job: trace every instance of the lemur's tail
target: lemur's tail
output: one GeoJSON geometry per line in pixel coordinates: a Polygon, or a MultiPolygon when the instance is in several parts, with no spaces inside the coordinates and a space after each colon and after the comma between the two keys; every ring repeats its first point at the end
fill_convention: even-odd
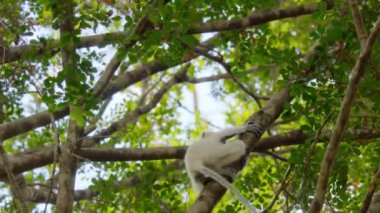
{"type": "Polygon", "coordinates": [[[205,166],[203,166],[201,171],[205,176],[209,176],[227,189],[230,190],[249,211],[250,212],[254,213],[258,213],[260,211],[250,204],[250,203],[239,191],[224,178],[216,172],[209,168],[205,166]]]}

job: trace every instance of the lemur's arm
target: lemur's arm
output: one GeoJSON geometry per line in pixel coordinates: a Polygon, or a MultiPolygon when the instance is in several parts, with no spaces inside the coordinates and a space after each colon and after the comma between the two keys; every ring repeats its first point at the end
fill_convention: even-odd
{"type": "Polygon", "coordinates": [[[240,134],[246,132],[251,132],[255,134],[255,135],[259,137],[261,136],[263,132],[262,128],[258,125],[253,123],[249,123],[245,126],[233,127],[221,130],[220,132],[214,134],[218,134],[221,141],[223,141],[227,140],[232,137],[238,134],[240,134]]]}
{"type": "Polygon", "coordinates": [[[240,127],[235,127],[227,128],[222,130],[217,133],[220,139],[222,140],[226,140],[238,134],[245,132],[247,130],[247,126],[238,126],[240,127]]]}

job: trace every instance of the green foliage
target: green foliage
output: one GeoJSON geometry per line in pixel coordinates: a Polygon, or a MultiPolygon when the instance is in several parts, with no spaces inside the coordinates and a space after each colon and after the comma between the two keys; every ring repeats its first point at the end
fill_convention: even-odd
{"type": "MultiPolygon", "coordinates": [[[[307,0],[297,1],[232,0],[224,1],[187,0],[119,1],[111,0],[65,1],[59,2],[46,0],[30,1],[2,0],[0,9],[0,136],[4,124],[46,110],[50,112],[70,108],[70,115],[62,119],[55,118],[60,142],[66,142],[68,119],[74,119],[86,132],[78,140],[85,143],[91,138],[101,141],[95,147],[100,149],[125,148],[145,148],[188,145],[191,139],[198,138],[204,130],[217,126],[241,125],[255,112],[261,110],[256,102],[241,89],[241,85],[259,98],[263,106],[269,103],[268,99],[285,86],[291,85],[292,100],[284,105],[279,119],[269,127],[263,138],[298,130],[309,135],[306,141],[291,141],[299,145],[284,145],[262,153],[253,153],[244,169],[233,183],[256,207],[263,209],[270,207],[269,212],[287,212],[306,211],[314,194],[322,160],[349,81],[349,74],[359,56],[361,45],[353,25],[349,7],[346,1],[335,1],[335,7],[331,10],[321,2],[314,13],[265,23],[240,29],[235,28],[236,21],[254,12],[289,8],[315,2],[307,0]],[[221,59],[230,66],[232,75],[239,81],[240,86],[227,75],[227,79],[212,81],[208,92],[186,81],[172,86],[158,102],[154,102],[156,95],[183,66],[181,61],[192,54],[196,55],[200,43],[216,35],[211,44],[202,47],[212,49],[208,53],[221,59]],[[109,83],[100,94],[94,95],[92,88],[105,73],[111,58],[117,58],[114,74],[108,78],[109,83]],[[222,32],[189,33],[193,28],[200,29],[206,26],[212,28],[224,27],[222,32]],[[72,21],[69,32],[62,30],[62,20],[72,21]],[[221,107],[225,113],[216,115],[209,106],[221,107]],[[71,3],[74,14],[70,17],[70,10],[61,9],[71,3]],[[65,50],[70,56],[63,66],[65,50]],[[287,169],[291,168],[288,179],[284,180],[287,169]],[[86,133],[91,124],[97,128],[86,133]],[[102,108],[108,98],[110,102],[106,108],[102,108]]],[[[86,183],[92,191],[100,192],[98,197],[76,202],[73,212],[183,212],[190,207],[195,198],[181,163],[174,160],[145,160],[90,163],[88,159],[81,158],[77,173],[77,184],[86,183]]],[[[380,41],[373,48],[372,56],[367,64],[348,122],[329,180],[329,188],[326,198],[326,211],[357,212],[380,161],[380,143],[377,135],[380,124],[380,94],[379,90],[380,72],[380,41]],[[365,134],[373,135],[366,139],[365,134]]],[[[1,142],[11,159],[56,143],[52,126],[46,125],[51,118],[49,114],[40,128],[18,134],[1,142]]],[[[35,157],[36,165],[27,165],[32,169],[23,173],[26,183],[35,189],[44,188],[54,167],[47,160],[35,157]]],[[[226,74],[226,70],[212,59],[201,56],[192,60],[187,75],[189,81],[203,77],[226,74]]],[[[380,10],[379,0],[361,1],[360,8],[366,31],[370,32],[380,10]]],[[[230,192],[218,204],[214,211],[222,213],[244,211],[242,206],[230,192]]],[[[8,183],[1,183],[0,208],[6,212],[15,212],[17,207],[7,191],[8,183]]],[[[32,128],[39,119],[33,119],[8,131],[17,131],[25,127],[32,128]]],[[[40,211],[40,205],[28,204],[29,210],[40,211]]],[[[55,207],[48,207],[52,211],[56,211],[55,207]]]]}

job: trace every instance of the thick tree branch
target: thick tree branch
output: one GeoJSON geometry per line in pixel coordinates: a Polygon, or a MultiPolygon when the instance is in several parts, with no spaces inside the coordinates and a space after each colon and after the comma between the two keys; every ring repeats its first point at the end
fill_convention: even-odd
{"type": "MultiPolygon", "coordinates": [[[[258,25],[267,23],[271,21],[277,20],[309,14],[315,12],[319,5],[324,3],[320,3],[318,4],[310,4],[297,6],[284,9],[257,12],[255,11],[245,17],[238,19],[222,21],[213,21],[195,24],[189,28],[187,33],[192,34],[226,31],[236,29],[242,29],[258,25]]],[[[53,40],[47,45],[43,44],[31,45],[26,45],[15,47],[6,48],[4,51],[0,51],[0,58],[4,59],[0,63],[7,63],[18,60],[24,55],[37,55],[45,53],[48,51],[55,53],[54,49],[58,48],[60,41],[58,40],[53,40]]],[[[78,44],[76,44],[75,48],[83,48],[96,46],[100,47],[121,41],[131,33],[128,32],[115,32],[89,36],[80,37],[78,44]]],[[[329,8],[331,8],[332,4],[328,4],[329,8]]]]}
{"type": "MultiPolygon", "coordinates": [[[[48,189],[43,188],[37,189],[34,187],[26,187],[25,189],[26,201],[36,203],[40,203],[47,202],[51,204],[55,204],[57,201],[57,193],[52,193],[49,197],[48,194],[48,189]]],[[[99,192],[92,190],[88,189],[84,189],[86,190],[75,190],[73,193],[74,201],[89,200],[90,200],[99,195],[99,192]]]]}
{"type": "MultiPolygon", "coordinates": [[[[66,149],[60,153],[59,162],[58,192],[57,207],[57,212],[62,213],[71,212],[72,210],[74,198],[74,190],[76,177],[77,163],[77,159],[71,155],[76,152],[79,147],[78,139],[82,137],[83,133],[83,127],[78,122],[76,118],[74,117],[73,112],[77,108],[81,109],[81,104],[77,103],[70,103],[69,110],[70,108],[70,117],[68,123],[68,127],[66,139],[66,149]]],[[[66,43],[62,43],[62,49],[61,49],[63,72],[65,77],[66,89],[70,95],[69,86],[76,84],[80,81],[76,77],[78,71],[75,48],[71,48],[76,36],[74,29],[76,22],[74,15],[75,2],[71,0],[59,0],[57,3],[58,7],[55,12],[57,13],[60,24],[60,38],[66,38],[66,43]]]]}
{"type": "Polygon", "coordinates": [[[380,180],[380,168],[379,168],[374,176],[372,181],[369,183],[368,190],[363,201],[360,209],[360,213],[366,213],[368,210],[370,206],[371,202],[372,199],[374,194],[377,189],[378,185],[378,181],[380,180]]]}
{"type": "MultiPolygon", "coordinates": [[[[292,99],[290,95],[290,86],[280,91],[277,95],[273,96],[262,109],[258,112],[253,114],[249,120],[249,121],[259,125],[265,130],[277,117],[281,114],[283,105],[292,99]]],[[[190,211],[199,212],[210,212],[225,192],[225,188],[213,181],[211,181],[205,185],[202,192],[195,202],[190,211]]],[[[248,154],[256,144],[259,138],[254,134],[245,133],[241,139],[246,143],[247,147],[248,154]]],[[[314,61],[316,58],[315,50],[313,52],[307,55],[307,59],[314,61]]],[[[242,170],[242,164],[237,163],[232,167],[237,171],[242,170]]],[[[315,68],[313,65],[306,73],[306,74],[315,68]]]]}
{"type": "Polygon", "coordinates": [[[377,192],[373,194],[375,195],[373,195],[371,203],[368,209],[367,213],[378,213],[380,210],[380,191],[377,192]]]}
{"type": "MultiPolygon", "coordinates": [[[[51,204],[55,204],[57,200],[57,194],[55,193],[51,193],[50,191],[50,187],[49,185],[39,184],[38,185],[34,184],[34,186],[31,186],[26,183],[25,178],[21,175],[17,175],[16,180],[17,178],[17,183],[20,187],[23,199],[28,202],[39,203],[44,203],[46,202],[51,204]]],[[[74,200],[77,201],[84,200],[88,200],[93,198],[99,194],[98,192],[87,189],[85,190],[78,190],[74,191],[74,200]]]]}
{"type": "MultiPolygon", "coordinates": [[[[45,147],[34,150],[31,150],[16,154],[17,155],[9,156],[9,165],[12,170],[14,174],[16,174],[20,173],[47,165],[48,165],[54,162],[54,152],[55,146],[48,146],[50,147],[45,147]]],[[[1,163],[0,176],[1,180],[2,179],[6,178],[6,174],[3,163],[1,163]]]]}
{"type": "MultiPolygon", "coordinates": [[[[268,11],[253,12],[247,16],[243,18],[226,21],[212,21],[210,22],[197,24],[190,28],[188,32],[191,33],[203,33],[208,32],[223,31],[235,29],[242,29],[254,26],[276,20],[310,14],[316,11],[317,7],[321,4],[326,4],[323,2],[319,4],[307,4],[289,8],[284,9],[280,9],[268,11]]],[[[328,8],[330,9],[332,8],[332,4],[328,2],[328,8]]]]}
{"type": "Polygon", "coordinates": [[[139,160],[143,161],[152,160],[178,159],[182,159],[187,149],[186,145],[181,147],[164,147],[142,148],[111,148],[107,149],[99,148],[84,148],[77,154],[89,161],[100,162],[128,161],[135,161],[139,160]]]}
{"type": "Polygon", "coordinates": [[[359,9],[357,0],[348,0],[348,1],[350,5],[351,11],[353,18],[353,23],[355,27],[357,35],[361,44],[361,46],[364,46],[367,38],[367,34],[365,29],[363,19],[359,9]]]}
{"type": "Polygon", "coordinates": [[[380,33],[380,17],[377,21],[373,30],[369,36],[365,44],[362,48],[358,59],[354,67],[351,72],[349,77],[349,81],[337,120],[329,144],[325,153],[321,167],[316,190],[314,196],[314,198],[310,206],[308,211],[312,213],[321,211],[327,190],[329,177],[335,155],[336,155],[346,124],[350,114],[351,108],[358,86],[360,80],[364,72],[364,68],[366,63],[370,57],[371,52],[375,42],[377,38],[380,33]]]}
{"type": "MultiPolygon", "coordinates": [[[[182,159],[186,149],[185,145],[184,147],[163,147],[139,149],[122,148],[120,149],[108,148],[110,149],[102,148],[97,148],[83,147],[78,155],[89,160],[103,162],[105,158],[109,161],[113,159],[116,161],[121,160],[123,161],[128,160],[144,160],[167,159],[182,159]],[[153,154],[150,149],[160,150],[161,155],[153,154]],[[158,158],[150,157],[150,153],[158,158]]],[[[15,174],[27,171],[51,164],[54,160],[54,146],[50,146],[32,150],[18,153],[18,154],[8,156],[9,160],[9,164],[15,174]]],[[[279,147],[305,144],[307,138],[314,138],[314,134],[309,135],[296,130],[290,132],[272,136],[259,140],[253,148],[252,152],[262,152],[279,147]]],[[[364,130],[362,131],[356,131],[345,135],[345,140],[366,140],[375,139],[380,137],[380,131],[374,131],[364,130]]],[[[326,142],[330,136],[328,133],[320,135],[318,142],[326,142]]],[[[6,178],[6,175],[3,164],[0,164],[0,179],[6,178]]]]}
{"type": "MultiPolygon", "coordinates": [[[[50,116],[50,112],[46,110],[47,111],[40,112],[30,116],[22,118],[0,125],[0,140],[5,140],[7,139],[26,132],[33,129],[47,125],[52,122],[51,121],[50,116]]],[[[58,120],[68,115],[69,111],[69,110],[68,106],[67,108],[57,111],[53,113],[56,120],[57,119],[58,120]]]]}
{"type": "MultiPolygon", "coordinates": [[[[5,51],[0,51],[0,58],[5,60],[1,60],[0,64],[7,63],[21,59],[25,55],[40,55],[44,54],[48,51],[54,54],[58,52],[57,49],[59,46],[61,41],[59,39],[55,39],[46,44],[32,44],[6,48],[5,51]]],[[[74,47],[79,48],[84,48],[96,46],[101,47],[116,42],[122,41],[123,38],[128,35],[128,32],[117,32],[113,33],[108,33],[81,37],[79,43],[74,47]]]]}

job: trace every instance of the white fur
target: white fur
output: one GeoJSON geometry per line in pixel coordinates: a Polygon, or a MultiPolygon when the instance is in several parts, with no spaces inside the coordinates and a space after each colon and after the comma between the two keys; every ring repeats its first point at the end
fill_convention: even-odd
{"type": "Polygon", "coordinates": [[[187,171],[191,181],[192,186],[197,195],[201,192],[204,187],[202,181],[196,181],[196,174],[201,173],[206,177],[210,177],[234,193],[243,205],[251,212],[258,212],[256,208],[254,208],[244,196],[224,178],[215,171],[219,171],[224,167],[238,160],[245,155],[246,149],[245,143],[240,140],[226,143],[222,143],[222,139],[247,131],[247,126],[240,127],[235,127],[223,130],[219,132],[205,132],[200,139],[191,144],[188,148],[184,158],[187,171]]]}

